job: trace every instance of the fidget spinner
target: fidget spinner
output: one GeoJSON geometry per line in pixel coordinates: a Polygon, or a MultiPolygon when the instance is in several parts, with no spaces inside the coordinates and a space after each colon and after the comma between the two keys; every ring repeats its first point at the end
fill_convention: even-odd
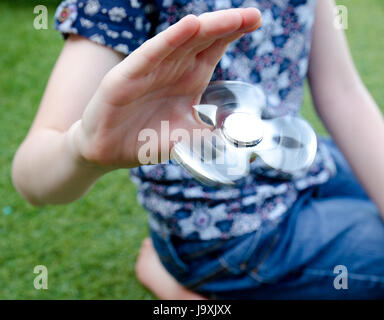
{"type": "Polygon", "coordinates": [[[209,185],[231,185],[248,174],[250,170],[250,163],[258,157],[264,167],[275,170],[283,176],[291,178],[303,176],[311,166],[315,158],[317,147],[316,135],[309,123],[299,116],[286,115],[279,117],[269,117],[266,108],[266,98],[263,92],[259,87],[238,81],[217,81],[210,84],[202,95],[201,104],[193,106],[193,111],[196,119],[210,128],[199,135],[193,135],[192,141],[181,141],[176,143],[171,150],[171,158],[183,167],[198,180],[209,185]]]}

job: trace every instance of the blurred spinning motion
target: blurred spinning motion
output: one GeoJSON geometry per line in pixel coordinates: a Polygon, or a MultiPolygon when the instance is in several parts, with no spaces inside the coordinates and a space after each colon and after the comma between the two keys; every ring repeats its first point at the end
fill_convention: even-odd
{"type": "Polygon", "coordinates": [[[244,177],[249,173],[251,161],[257,157],[267,166],[290,178],[296,178],[304,175],[312,164],[315,158],[317,147],[316,135],[309,123],[299,116],[288,115],[274,118],[269,117],[267,112],[265,95],[259,87],[238,81],[217,81],[210,84],[202,96],[201,104],[194,106],[195,117],[201,122],[209,126],[213,130],[206,130],[197,139],[195,133],[191,143],[187,141],[181,141],[175,144],[171,152],[171,157],[193,175],[198,180],[209,185],[229,185],[244,177]]]}

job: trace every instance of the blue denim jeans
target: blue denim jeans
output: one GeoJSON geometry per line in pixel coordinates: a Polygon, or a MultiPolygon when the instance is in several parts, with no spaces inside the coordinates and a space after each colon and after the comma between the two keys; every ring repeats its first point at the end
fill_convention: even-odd
{"type": "Polygon", "coordinates": [[[255,232],[227,240],[195,241],[188,241],[169,235],[151,234],[155,247],[164,266],[181,284],[208,297],[216,299],[384,299],[384,224],[376,207],[368,197],[357,181],[343,156],[331,140],[326,140],[337,166],[337,174],[325,184],[305,190],[281,222],[266,222],[255,232]],[[345,280],[341,280],[340,270],[335,267],[342,265],[345,280]],[[342,288],[334,284],[343,284],[342,288]]]}

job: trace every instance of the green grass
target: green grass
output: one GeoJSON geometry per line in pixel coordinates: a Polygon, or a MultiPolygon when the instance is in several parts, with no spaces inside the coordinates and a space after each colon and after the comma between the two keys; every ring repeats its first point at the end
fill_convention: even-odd
{"type": "Polygon", "coordinates": [[[0,21],[0,106],[0,126],[1,130],[0,141],[0,299],[153,299],[152,295],[137,282],[134,272],[134,263],[142,240],[148,233],[146,212],[136,203],[136,189],[130,181],[126,170],[117,171],[104,177],[86,197],[67,206],[49,206],[42,208],[35,208],[25,203],[15,191],[12,185],[10,175],[11,160],[16,149],[25,136],[36,111],[51,69],[63,44],[61,37],[52,27],[54,7],[49,6],[50,22],[49,30],[36,31],[32,27],[34,5],[28,2],[17,5],[1,1],[0,8],[3,17],[0,21]],[[34,276],[33,267],[40,264],[47,266],[49,273],[49,290],[34,290],[33,282],[34,276]],[[11,210],[11,214],[4,214],[11,210]]]}
{"type": "MultiPolygon", "coordinates": [[[[52,29],[37,31],[32,28],[34,6],[39,1],[1,1],[0,8],[2,15],[0,22],[0,162],[0,299],[154,299],[152,295],[140,286],[134,275],[134,264],[141,241],[148,234],[146,213],[136,202],[136,191],[125,170],[118,171],[105,176],[84,198],[66,206],[49,206],[42,208],[34,208],[23,201],[13,188],[10,176],[10,168],[13,154],[25,135],[36,111],[51,69],[63,43],[59,34],[52,29]],[[33,267],[41,264],[47,266],[49,271],[49,290],[35,290],[33,286],[33,267]]],[[[382,19],[384,12],[384,3],[380,0],[350,0],[345,3],[349,9],[349,29],[347,33],[356,63],[364,81],[380,106],[384,106],[384,92],[382,88],[382,72],[384,61],[384,42],[380,40],[384,30],[382,19]]],[[[306,90],[304,113],[318,131],[325,133],[311,106],[310,96],[306,90]]],[[[54,11],[53,1],[49,1],[50,25],[54,11]]]]}

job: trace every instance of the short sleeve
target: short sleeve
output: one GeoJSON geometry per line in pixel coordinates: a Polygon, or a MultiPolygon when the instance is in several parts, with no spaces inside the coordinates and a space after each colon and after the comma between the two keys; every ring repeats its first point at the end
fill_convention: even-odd
{"type": "Polygon", "coordinates": [[[55,23],[54,27],[63,34],[65,38],[70,34],[77,34],[85,37],[96,43],[110,47],[117,51],[127,55],[133,51],[149,38],[153,26],[153,22],[151,18],[156,10],[155,5],[148,1],[132,0],[64,0],[58,7],[55,14],[55,23]]]}

